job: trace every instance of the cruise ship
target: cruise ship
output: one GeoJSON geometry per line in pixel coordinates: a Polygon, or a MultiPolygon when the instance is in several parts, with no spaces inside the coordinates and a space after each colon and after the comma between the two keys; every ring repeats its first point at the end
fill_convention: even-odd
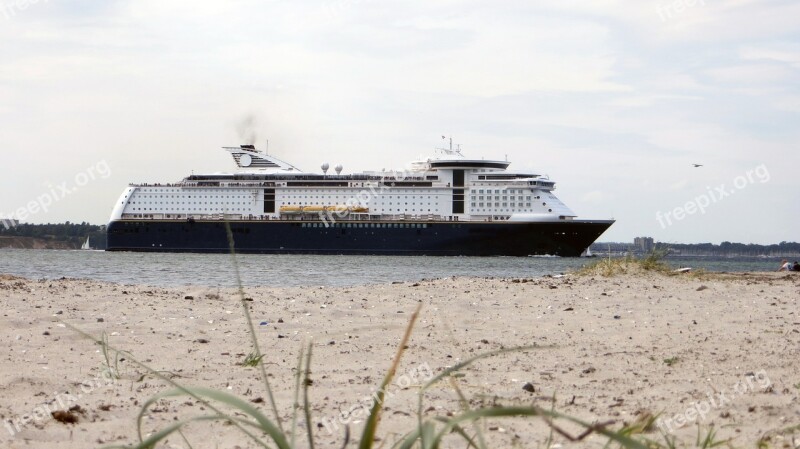
{"type": "Polygon", "coordinates": [[[342,165],[334,167],[335,175],[327,163],[321,166],[321,173],[309,173],[249,145],[222,148],[231,156],[237,167],[234,172],[191,176],[173,184],[131,184],[122,193],[113,210],[108,227],[108,251],[189,252],[225,252],[230,250],[227,227],[231,229],[235,250],[240,253],[470,256],[525,256],[548,255],[571,257],[580,256],[614,221],[581,219],[554,195],[555,182],[540,174],[511,171],[507,161],[466,158],[450,141],[449,148],[438,149],[433,156],[413,162],[408,170],[342,174],[342,165]]]}

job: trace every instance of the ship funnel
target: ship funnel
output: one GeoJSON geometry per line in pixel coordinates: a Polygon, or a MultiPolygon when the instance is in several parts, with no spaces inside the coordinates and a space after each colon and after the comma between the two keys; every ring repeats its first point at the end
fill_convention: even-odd
{"type": "Polygon", "coordinates": [[[340,175],[343,169],[343,166],[340,164],[338,164],[335,168],[337,175],[340,175]]]}

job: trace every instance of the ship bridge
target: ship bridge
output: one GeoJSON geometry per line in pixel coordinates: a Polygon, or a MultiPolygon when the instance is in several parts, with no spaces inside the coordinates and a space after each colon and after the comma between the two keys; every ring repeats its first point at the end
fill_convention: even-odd
{"type": "Polygon", "coordinates": [[[501,171],[507,169],[510,164],[508,161],[503,161],[467,159],[462,153],[459,144],[454,148],[451,138],[449,148],[436,148],[436,155],[433,157],[412,162],[412,171],[445,170],[496,170],[501,171]]]}
{"type": "Polygon", "coordinates": [[[428,162],[431,169],[479,169],[483,168],[486,169],[503,170],[507,169],[511,162],[499,161],[473,160],[432,160],[428,162]]]}

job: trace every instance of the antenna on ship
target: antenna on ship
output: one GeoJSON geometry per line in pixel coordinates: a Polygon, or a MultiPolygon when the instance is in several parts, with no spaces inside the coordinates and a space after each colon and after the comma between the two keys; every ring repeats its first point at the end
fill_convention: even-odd
{"type": "MultiPolygon", "coordinates": [[[[437,151],[443,154],[451,155],[456,154],[461,156],[461,144],[456,144],[454,148],[452,135],[449,139],[449,148],[436,148],[437,151]]],[[[443,140],[447,139],[447,136],[442,135],[443,140]]]]}
{"type": "Polygon", "coordinates": [[[269,145],[269,141],[267,138],[266,140],[265,155],[269,155],[268,151],[269,145]]]}
{"type": "MultiPolygon", "coordinates": [[[[453,150],[453,140],[451,135],[449,138],[449,151],[452,152],[453,150]]],[[[442,134],[442,139],[444,140],[448,138],[442,134]]]]}

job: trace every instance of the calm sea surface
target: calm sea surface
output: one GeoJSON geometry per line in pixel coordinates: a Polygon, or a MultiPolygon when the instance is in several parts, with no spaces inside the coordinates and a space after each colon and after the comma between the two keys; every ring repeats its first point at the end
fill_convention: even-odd
{"type": "MultiPolygon", "coordinates": [[[[238,255],[242,283],[247,286],[345,286],[408,281],[456,276],[501,277],[535,277],[563,273],[590,263],[593,259],[545,257],[514,258],[510,257],[494,257],[486,258],[464,257],[328,256],[300,255],[238,255]]],[[[200,285],[205,286],[235,286],[235,273],[230,255],[216,254],[162,254],[110,252],[0,249],[0,273],[11,274],[30,278],[83,278],[127,284],[142,284],[158,286],[200,285]]],[[[675,257],[666,259],[671,265],[706,269],[712,271],[775,271],[779,265],[779,259],[746,258],[675,257]]]]}

